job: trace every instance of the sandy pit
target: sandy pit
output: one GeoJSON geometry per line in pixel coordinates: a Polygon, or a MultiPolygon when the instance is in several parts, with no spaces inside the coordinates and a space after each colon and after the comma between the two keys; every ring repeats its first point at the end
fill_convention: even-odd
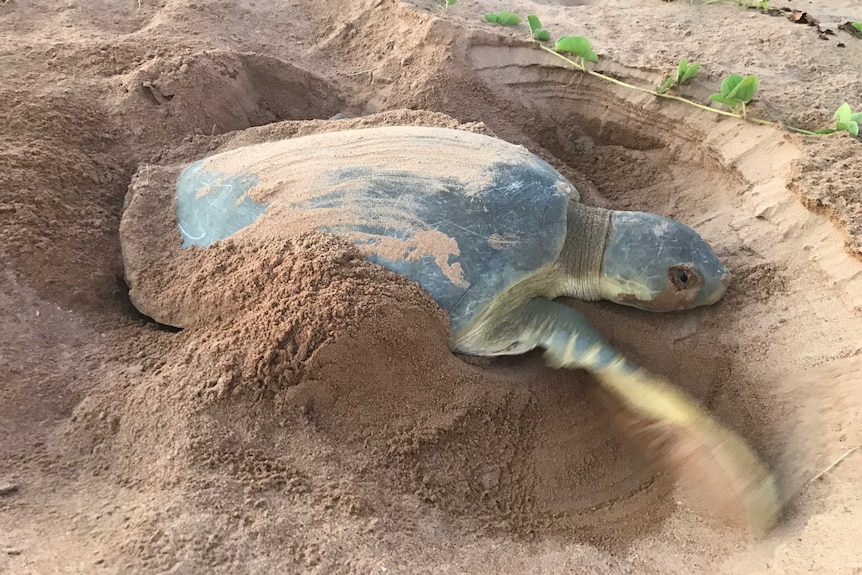
{"type": "MultiPolygon", "coordinates": [[[[328,2],[181,0],[97,1],[0,2],[0,552],[0,573],[23,573],[859,573],[862,559],[862,389],[862,143],[848,136],[812,137],[717,116],[573,73],[528,42],[526,28],[502,29],[481,21],[481,13],[502,8],[539,15],[551,34],[590,36],[604,72],[648,88],[659,83],[683,56],[701,62],[702,72],[685,93],[705,102],[727,72],[757,73],[762,85],[749,114],[809,130],[823,127],[842,100],[862,109],[862,41],[842,31],[821,37],[816,28],[727,3],[700,5],[682,0],[545,1],[462,0],[449,9],[429,0],[336,0],[328,2]],[[593,205],[654,211],[689,223],[711,243],[735,277],[724,301],[708,308],[663,316],[607,304],[574,303],[629,357],[680,386],[753,444],[777,474],[787,509],[776,529],[756,541],[704,515],[668,477],[646,467],[631,444],[616,431],[591,379],[583,373],[549,371],[538,354],[494,360],[456,357],[447,350],[448,318],[418,287],[363,260],[354,250],[321,233],[237,246],[227,242],[183,263],[191,287],[168,299],[198,320],[182,331],[156,324],[130,304],[119,241],[120,219],[130,185],[170,191],[172,166],[237,145],[355,127],[400,124],[461,127],[525,145],[561,170],[593,205]],[[338,111],[360,117],[328,121],[338,111]]],[[[787,2],[827,24],[862,19],[857,1],[787,2]]],[[[164,218],[151,218],[152,237],[176,232],[164,218]]]]}

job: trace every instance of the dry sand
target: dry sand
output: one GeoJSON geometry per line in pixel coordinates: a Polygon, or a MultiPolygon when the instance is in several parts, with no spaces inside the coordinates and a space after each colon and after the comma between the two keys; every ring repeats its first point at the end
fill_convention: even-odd
{"type": "MultiPolygon", "coordinates": [[[[448,10],[430,1],[228,2],[214,0],[0,3],[0,410],[0,573],[859,573],[862,566],[862,451],[862,350],[862,143],[843,135],[819,139],[717,117],[570,73],[525,41],[525,28],[504,31],[481,22],[478,14],[501,6],[494,0],[462,0],[448,10]],[[755,542],[701,514],[667,478],[647,469],[614,427],[588,376],[545,369],[538,354],[494,361],[455,357],[447,350],[447,318],[419,288],[361,259],[355,251],[318,233],[257,245],[223,245],[189,265],[196,288],[176,295],[178,310],[206,319],[180,332],[142,318],[128,300],[118,236],[124,197],[132,182],[171,184],[169,166],[235,145],[349,127],[396,124],[462,126],[526,145],[563,171],[591,204],[653,211],[684,220],[708,238],[735,276],[727,297],[715,307],[662,316],[612,305],[573,303],[631,358],[680,385],[753,443],[779,474],[788,510],[775,531],[755,542]],[[328,122],[339,111],[367,117],[328,122]]],[[[750,114],[804,128],[822,127],[843,99],[862,108],[862,41],[843,32],[820,39],[816,29],[728,4],[618,0],[586,2],[515,1],[505,8],[538,14],[552,34],[588,34],[604,69],[632,82],[654,85],[683,57],[699,60],[704,69],[688,93],[703,100],[729,71],[759,74],[762,88],[750,114]]],[[[794,2],[822,21],[862,20],[857,2],[794,2]]],[[[171,227],[154,217],[152,234],[171,227]]]]}

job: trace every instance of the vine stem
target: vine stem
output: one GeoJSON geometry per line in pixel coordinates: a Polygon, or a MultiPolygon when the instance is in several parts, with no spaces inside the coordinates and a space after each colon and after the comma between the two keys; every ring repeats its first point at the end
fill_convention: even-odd
{"type": "MultiPolygon", "coordinates": [[[[754,118],[746,118],[744,114],[740,115],[732,112],[728,112],[703,105],[685,98],[678,96],[656,92],[656,91],[631,84],[592,70],[588,69],[584,63],[579,63],[546,46],[539,44],[539,48],[564,61],[575,68],[587,74],[629,89],[650,94],[657,97],[679,101],[691,106],[713,113],[747,121],[767,126],[777,126],[776,122],[754,118]]],[[[817,133],[801,129],[785,126],[788,131],[809,135],[817,135],[817,133]]]]}

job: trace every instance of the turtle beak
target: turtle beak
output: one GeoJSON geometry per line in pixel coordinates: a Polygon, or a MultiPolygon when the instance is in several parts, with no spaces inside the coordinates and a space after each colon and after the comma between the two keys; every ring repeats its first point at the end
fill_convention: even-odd
{"type": "Polygon", "coordinates": [[[717,303],[724,296],[728,286],[729,286],[731,279],[731,274],[725,269],[721,275],[718,283],[705,300],[706,305],[711,305],[717,303]]]}

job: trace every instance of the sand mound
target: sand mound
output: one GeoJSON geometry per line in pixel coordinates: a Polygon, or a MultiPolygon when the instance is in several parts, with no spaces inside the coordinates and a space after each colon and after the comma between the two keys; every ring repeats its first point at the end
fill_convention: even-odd
{"type": "MultiPolygon", "coordinates": [[[[311,420],[338,443],[370,457],[376,481],[391,485],[458,514],[492,515],[490,520],[515,529],[557,529],[546,516],[564,510],[581,512],[631,496],[647,478],[625,457],[598,462],[599,454],[620,452],[614,432],[601,421],[599,405],[584,405],[582,375],[548,372],[536,357],[530,363],[527,380],[542,377],[541,389],[565,382],[567,404],[575,400],[583,414],[544,406],[539,408],[548,421],[537,423],[535,389],[524,387],[522,369],[493,370],[494,362],[483,360],[484,369],[474,368],[448,353],[448,317],[416,286],[361,259],[354,247],[316,233],[300,233],[290,240],[258,243],[245,238],[218,243],[214,250],[181,250],[170,196],[180,166],[148,166],[134,178],[121,233],[134,253],[133,283],[141,300],[177,325],[190,326],[174,339],[184,341],[179,365],[167,365],[180,380],[192,376],[195,402],[207,397],[217,408],[232,411],[247,402],[311,420]],[[545,466],[543,477],[534,477],[535,445],[542,445],[543,426],[590,429],[591,440],[570,446],[545,466]],[[600,481],[594,490],[571,490],[562,486],[580,484],[576,477],[616,476],[608,488],[600,481]]],[[[364,123],[458,124],[441,115],[401,113],[368,117],[364,123]]],[[[607,520],[573,515],[568,525],[587,528],[607,520]]],[[[283,132],[283,125],[257,130],[256,138],[283,132]]],[[[231,149],[235,140],[220,149],[231,149]]]]}
{"type": "MultiPolygon", "coordinates": [[[[499,8],[491,1],[460,2],[446,11],[430,2],[232,3],[179,0],[117,7],[109,3],[0,3],[0,45],[6,62],[0,114],[0,261],[0,571],[21,572],[335,573],[422,572],[768,573],[843,572],[861,566],[851,552],[860,523],[858,366],[862,265],[854,256],[858,224],[852,189],[833,170],[852,171],[861,146],[851,139],[816,141],[683,109],[572,75],[517,36],[482,24],[477,14],[499,8]],[[735,276],[726,300],[711,309],[659,316],[607,304],[575,304],[629,357],[678,384],[756,445],[779,472],[788,509],[781,526],[756,544],[694,512],[669,481],[648,471],[613,428],[589,377],[545,369],[539,356],[471,361],[447,352],[447,317],[415,286],[364,261],[348,246],[316,233],[258,246],[224,243],[204,258],[193,255],[172,272],[199,278],[192,292],[164,293],[178,312],[194,314],[194,326],[177,332],[142,317],[129,302],[117,232],[129,184],[169,194],[175,166],[218,150],[274,139],[364,125],[434,125],[488,132],[526,146],[559,168],[593,204],[656,211],[692,224],[715,247],[735,276]],[[338,110],[372,116],[328,122],[338,110]]],[[[862,56],[859,42],[837,49],[811,29],[729,5],[644,2],[528,3],[519,7],[538,14],[553,33],[590,34],[608,72],[650,85],[682,56],[699,58],[704,70],[692,93],[707,93],[746,53],[746,71],[760,74],[762,94],[751,113],[818,128],[844,97],[861,92],[851,64],[862,56]],[[719,16],[734,25],[715,28],[719,16]]],[[[151,216],[148,238],[168,238],[171,222],[151,216]]],[[[862,19],[848,2],[841,17],[862,19]]]]}

